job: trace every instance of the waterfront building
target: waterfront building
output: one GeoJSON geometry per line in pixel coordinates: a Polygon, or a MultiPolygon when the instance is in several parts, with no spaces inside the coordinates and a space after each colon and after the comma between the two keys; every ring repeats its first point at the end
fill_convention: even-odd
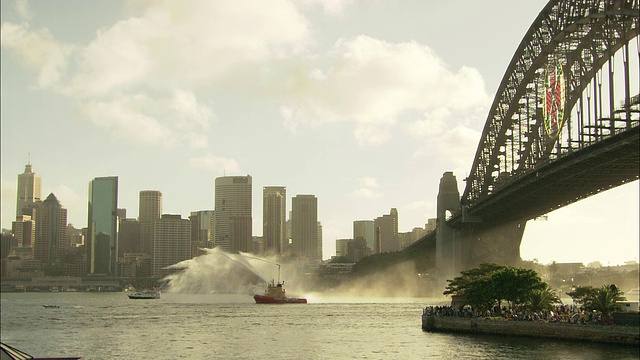
{"type": "Polygon", "coordinates": [[[67,216],[67,209],[62,208],[61,204],[52,192],[41,204],[38,210],[38,214],[39,219],[36,224],[36,237],[33,251],[35,259],[39,261],[43,264],[51,264],[57,261],[61,261],[68,250],[68,246],[66,238],[67,216]]]}
{"type": "Polygon", "coordinates": [[[292,198],[291,226],[292,238],[292,251],[293,255],[303,259],[310,263],[319,263],[322,259],[322,246],[321,237],[317,219],[317,198],[313,195],[298,195],[292,198]]]}
{"type": "Polygon", "coordinates": [[[197,211],[191,212],[189,217],[191,228],[191,258],[202,254],[201,248],[213,248],[214,231],[215,223],[215,211],[211,210],[203,210],[201,211],[197,211]]]}
{"type": "Polygon", "coordinates": [[[374,243],[374,220],[357,220],[353,222],[353,239],[355,240],[360,239],[364,239],[368,247],[373,250],[375,248],[374,243]]]}
{"type": "Polygon", "coordinates": [[[265,186],[263,189],[263,224],[264,252],[268,254],[272,254],[283,255],[286,236],[286,217],[287,213],[286,206],[286,187],[280,186],[265,186]]]}
{"type": "Polygon", "coordinates": [[[154,221],[153,244],[154,251],[153,254],[153,277],[161,278],[176,271],[177,270],[165,269],[169,266],[191,258],[191,229],[189,219],[182,219],[181,215],[163,214],[160,219],[154,221]]]}
{"type": "Polygon", "coordinates": [[[398,213],[396,208],[392,208],[389,213],[375,219],[374,222],[374,236],[375,241],[374,246],[374,253],[394,252],[399,250],[398,231],[398,213]]]}
{"type": "MultiPolygon", "coordinates": [[[[25,166],[24,173],[18,175],[16,214],[16,219],[20,218],[20,216],[24,214],[23,209],[30,204],[36,203],[41,201],[41,177],[34,172],[31,164],[30,163],[25,166]]],[[[27,215],[31,215],[28,212],[27,215]]]]}
{"type": "Polygon", "coordinates": [[[116,267],[118,238],[117,240],[118,179],[117,175],[108,177],[98,177],[91,181],[89,185],[88,206],[88,226],[86,244],[86,248],[88,273],[93,274],[102,274],[112,276],[118,276],[116,267]]]}
{"type": "Polygon", "coordinates": [[[250,244],[252,237],[252,177],[248,175],[246,176],[229,176],[219,177],[215,179],[215,227],[214,246],[228,252],[246,251],[250,251],[250,244]]]}
{"type": "Polygon", "coordinates": [[[142,253],[146,253],[153,258],[153,235],[154,231],[153,229],[155,221],[161,218],[163,205],[162,194],[160,191],[152,190],[144,190],[139,192],[139,211],[138,220],[140,223],[140,249],[142,253]]]}
{"type": "MultiPolygon", "coordinates": [[[[20,215],[16,220],[12,222],[12,232],[17,242],[17,247],[27,247],[32,248],[35,243],[36,229],[35,222],[30,215],[20,215]]],[[[35,209],[33,212],[35,213],[35,209]]]]}

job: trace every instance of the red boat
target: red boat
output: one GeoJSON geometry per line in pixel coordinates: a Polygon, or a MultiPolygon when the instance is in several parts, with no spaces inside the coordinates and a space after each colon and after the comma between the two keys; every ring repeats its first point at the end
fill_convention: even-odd
{"type": "Polygon", "coordinates": [[[304,298],[290,298],[286,297],[285,290],[282,283],[278,282],[276,286],[273,280],[268,285],[264,295],[254,295],[254,300],[259,304],[275,304],[298,303],[307,303],[307,300],[304,298]]]}

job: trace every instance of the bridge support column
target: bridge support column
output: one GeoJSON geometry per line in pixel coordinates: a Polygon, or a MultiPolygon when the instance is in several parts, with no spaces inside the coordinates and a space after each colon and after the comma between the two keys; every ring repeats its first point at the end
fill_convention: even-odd
{"type": "Polygon", "coordinates": [[[437,281],[441,284],[446,284],[446,279],[452,279],[456,273],[455,268],[456,259],[454,249],[454,229],[448,226],[446,221],[448,217],[460,210],[460,196],[458,190],[456,177],[450,172],[445,172],[440,180],[439,191],[437,198],[437,217],[436,240],[436,259],[437,281]]]}
{"type": "Polygon", "coordinates": [[[488,228],[483,227],[481,223],[469,224],[462,229],[456,230],[454,238],[456,263],[456,273],[476,267],[483,263],[496,263],[501,265],[518,266],[521,260],[520,253],[520,246],[524,232],[526,221],[515,221],[488,228]]]}

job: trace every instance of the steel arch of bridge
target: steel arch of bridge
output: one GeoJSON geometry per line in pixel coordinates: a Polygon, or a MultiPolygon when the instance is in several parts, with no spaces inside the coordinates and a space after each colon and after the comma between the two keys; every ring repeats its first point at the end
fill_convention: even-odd
{"type": "Polygon", "coordinates": [[[499,190],[512,179],[529,173],[538,167],[621,133],[637,127],[639,122],[639,95],[631,93],[632,80],[637,85],[640,80],[630,78],[630,59],[639,64],[639,59],[631,59],[629,53],[629,44],[634,38],[638,49],[639,13],[638,0],[584,0],[570,1],[552,0],[546,5],[528,31],[514,55],[497,92],[485,125],[461,201],[463,207],[470,207],[499,190]],[[545,80],[549,64],[557,63],[565,76],[564,109],[565,125],[555,133],[549,133],[545,127],[543,107],[545,92],[545,80]],[[621,106],[616,106],[614,86],[614,56],[620,51],[623,57],[621,106]],[[604,84],[609,87],[602,93],[603,71],[607,71],[604,84]]]}

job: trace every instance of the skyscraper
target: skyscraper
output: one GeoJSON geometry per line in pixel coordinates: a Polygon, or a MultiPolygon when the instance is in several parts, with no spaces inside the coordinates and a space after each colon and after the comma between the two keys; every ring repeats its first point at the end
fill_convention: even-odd
{"type": "Polygon", "coordinates": [[[284,244],[286,236],[286,188],[281,186],[267,186],[263,188],[263,228],[264,250],[267,253],[283,255],[284,251],[284,244]]]}
{"type": "Polygon", "coordinates": [[[218,247],[222,250],[229,252],[233,252],[234,250],[247,251],[251,249],[245,249],[245,243],[247,235],[250,243],[252,236],[252,177],[248,175],[246,176],[231,176],[219,177],[215,179],[215,229],[214,246],[218,247]],[[232,234],[232,220],[234,225],[232,234]],[[234,239],[231,235],[239,237],[234,239]]]}
{"type": "Polygon", "coordinates": [[[144,190],[139,192],[139,214],[138,218],[140,225],[140,251],[153,257],[153,229],[155,221],[161,218],[162,210],[162,194],[160,191],[150,190],[144,190]]]}
{"type": "Polygon", "coordinates": [[[374,248],[374,253],[394,252],[399,250],[398,229],[398,213],[396,208],[392,208],[390,213],[377,218],[374,221],[374,237],[375,241],[374,248]]]}
{"type": "Polygon", "coordinates": [[[322,260],[321,245],[317,217],[317,198],[313,195],[298,195],[292,198],[291,230],[292,232],[292,250],[294,255],[302,258],[311,263],[319,262],[322,260]]]}
{"type": "Polygon", "coordinates": [[[30,215],[23,215],[18,217],[17,217],[16,221],[12,221],[12,232],[17,242],[17,247],[33,248],[35,241],[35,230],[36,232],[35,222],[30,215]]]}
{"type": "Polygon", "coordinates": [[[88,227],[86,245],[88,264],[88,272],[92,274],[106,274],[112,276],[118,276],[116,269],[117,253],[117,231],[118,181],[118,177],[110,176],[112,177],[98,177],[91,181],[89,185],[88,208],[88,227]]]}
{"type": "Polygon", "coordinates": [[[375,248],[374,243],[374,220],[357,220],[353,222],[353,239],[355,240],[362,239],[366,241],[366,245],[372,250],[375,248]]]}
{"type": "Polygon", "coordinates": [[[52,192],[41,204],[38,210],[38,220],[36,223],[36,236],[34,250],[34,258],[44,264],[50,264],[58,260],[62,260],[63,256],[68,252],[68,244],[66,240],[67,214],[67,209],[62,208],[60,203],[52,192]]]}
{"type": "Polygon", "coordinates": [[[191,258],[201,254],[200,248],[213,248],[214,229],[215,221],[214,214],[216,213],[212,210],[204,210],[200,211],[191,212],[189,217],[191,229],[191,258]]]}
{"type": "Polygon", "coordinates": [[[41,178],[33,172],[32,165],[30,164],[26,164],[24,173],[18,175],[17,195],[16,216],[17,220],[23,213],[23,208],[27,207],[30,204],[41,201],[41,178]]]}
{"type": "Polygon", "coordinates": [[[188,219],[182,219],[180,215],[163,214],[160,219],[157,219],[154,224],[153,245],[154,250],[153,259],[153,277],[163,277],[175,271],[175,270],[166,269],[166,267],[191,258],[191,254],[190,233],[191,235],[190,223],[188,219]]]}

